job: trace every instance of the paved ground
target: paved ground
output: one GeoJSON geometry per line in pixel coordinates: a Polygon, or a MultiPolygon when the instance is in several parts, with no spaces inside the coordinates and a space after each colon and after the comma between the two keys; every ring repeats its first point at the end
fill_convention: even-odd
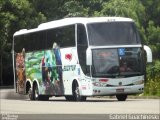
{"type": "MultiPolygon", "coordinates": [[[[101,115],[102,113],[104,118],[105,116],[103,115],[108,114],[137,114],[135,113],[142,114],[159,114],[160,112],[160,99],[127,99],[127,101],[123,102],[118,102],[116,99],[112,98],[113,99],[107,98],[87,98],[87,102],[71,102],[65,101],[65,97],[53,97],[48,101],[31,101],[25,96],[20,96],[17,94],[13,93],[11,89],[12,92],[5,92],[6,90],[5,91],[1,90],[0,108],[1,114],[51,114],[57,114],[59,115],[57,119],[61,120],[60,119],[62,116],[58,114],[90,114],[92,115],[97,114],[101,115]]],[[[93,118],[97,119],[95,118],[97,117],[90,116],[86,119],[93,118]]],[[[77,119],[81,119],[83,117],[79,116],[78,117],[77,119]]],[[[72,119],[74,118],[73,116],[72,119]]]]}
{"type": "Polygon", "coordinates": [[[53,98],[49,100],[51,101],[31,101],[27,99],[19,100],[12,100],[2,99],[0,100],[1,104],[1,113],[8,113],[33,114],[39,114],[43,113],[48,114],[100,114],[119,113],[128,113],[126,114],[135,113],[160,113],[160,100],[156,99],[157,100],[151,99],[146,100],[142,99],[130,99],[124,102],[119,102],[115,99],[94,98],[87,98],[89,99],[85,102],[68,102],[62,97],[58,98],[53,98]]]}

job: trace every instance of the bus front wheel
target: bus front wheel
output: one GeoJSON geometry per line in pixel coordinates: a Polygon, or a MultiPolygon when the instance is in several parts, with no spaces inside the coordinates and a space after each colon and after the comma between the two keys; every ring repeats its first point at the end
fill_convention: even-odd
{"type": "Polygon", "coordinates": [[[116,94],[116,98],[119,100],[117,101],[125,101],[127,99],[127,95],[125,94],[119,94],[117,96],[116,94]]]}
{"type": "Polygon", "coordinates": [[[86,96],[81,96],[79,86],[77,82],[74,82],[73,87],[73,96],[75,101],[86,101],[86,96]]]}
{"type": "Polygon", "coordinates": [[[74,101],[74,96],[68,95],[64,97],[66,98],[65,99],[68,101],[74,101]]]}

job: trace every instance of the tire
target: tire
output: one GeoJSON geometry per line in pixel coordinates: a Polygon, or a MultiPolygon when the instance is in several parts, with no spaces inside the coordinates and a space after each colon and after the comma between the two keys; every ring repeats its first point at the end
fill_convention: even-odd
{"type": "Polygon", "coordinates": [[[38,88],[37,84],[36,83],[33,87],[33,90],[31,92],[31,88],[29,94],[30,100],[34,100],[47,101],[49,100],[49,96],[45,95],[39,95],[38,88]]]}
{"type": "Polygon", "coordinates": [[[39,95],[38,88],[37,84],[34,84],[32,93],[33,95],[33,100],[39,100],[39,95]]]}
{"type": "Polygon", "coordinates": [[[48,101],[49,100],[49,96],[45,95],[39,95],[38,100],[43,101],[48,101]]]}
{"type": "Polygon", "coordinates": [[[65,95],[65,99],[68,101],[74,101],[74,97],[72,96],[68,96],[70,95],[66,96],[65,95]]]}
{"type": "Polygon", "coordinates": [[[32,89],[30,87],[29,90],[29,96],[30,100],[34,100],[33,93],[32,89]]]}
{"type": "Polygon", "coordinates": [[[85,96],[81,96],[81,101],[86,101],[87,97],[85,96]]]}
{"type": "Polygon", "coordinates": [[[73,87],[73,95],[74,101],[86,101],[86,97],[85,96],[81,96],[80,93],[80,91],[79,86],[77,82],[74,82],[73,87]]]}
{"type": "Polygon", "coordinates": [[[127,97],[127,95],[125,94],[118,94],[120,95],[116,95],[117,100],[120,101],[126,101],[127,97]]]}

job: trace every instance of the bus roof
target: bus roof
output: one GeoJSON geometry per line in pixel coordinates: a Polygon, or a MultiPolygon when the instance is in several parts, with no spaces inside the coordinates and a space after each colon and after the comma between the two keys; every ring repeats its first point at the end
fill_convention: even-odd
{"type": "Polygon", "coordinates": [[[14,33],[14,36],[25,34],[39,31],[50,29],[64,26],[75,24],[80,23],[85,24],[89,23],[102,22],[107,22],[122,21],[130,22],[132,21],[133,23],[133,20],[129,18],[119,17],[88,17],[90,18],[84,17],[73,17],[69,18],[66,18],[58,20],[48,22],[40,24],[37,28],[26,30],[28,29],[23,29],[18,31],[14,33]]]}

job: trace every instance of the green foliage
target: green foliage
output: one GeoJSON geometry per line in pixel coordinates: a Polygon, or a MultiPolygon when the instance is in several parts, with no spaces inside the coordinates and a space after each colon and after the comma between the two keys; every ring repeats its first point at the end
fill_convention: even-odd
{"type": "MultiPolygon", "coordinates": [[[[155,25],[158,25],[159,27],[160,23],[160,19],[157,18],[160,18],[160,13],[159,15],[160,11],[160,1],[158,0],[140,0],[143,5],[145,8],[146,13],[145,17],[146,19],[146,23],[143,24],[147,24],[150,20],[154,21],[155,25]]],[[[147,25],[146,26],[147,28],[147,25]]]]}
{"type": "Polygon", "coordinates": [[[146,96],[159,96],[160,98],[160,87],[159,80],[160,78],[154,79],[150,79],[152,78],[148,79],[148,81],[145,85],[144,94],[146,96]]]}
{"type": "MultiPolygon", "coordinates": [[[[160,71],[160,61],[158,60],[156,60],[153,64],[149,65],[148,64],[147,71],[147,78],[152,79],[154,79],[160,78],[160,73],[159,75],[160,71]]],[[[159,80],[160,80],[160,79],[159,79],[159,80]]]]}
{"type": "Polygon", "coordinates": [[[147,38],[148,38],[146,42],[146,44],[148,44],[152,49],[153,53],[153,57],[156,59],[160,58],[160,53],[159,55],[160,51],[160,37],[159,32],[160,34],[160,27],[159,26],[155,26],[154,22],[150,20],[148,24],[147,33],[147,38]]]}
{"type": "Polygon", "coordinates": [[[65,5],[63,6],[67,13],[65,17],[75,17],[88,16],[87,13],[88,13],[88,9],[83,7],[83,3],[82,5],[80,1],[76,1],[72,0],[63,4],[65,5]]]}
{"type": "Polygon", "coordinates": [[[156,60],[158,61],[155,61],[151,66],[150,64],[147,68],[147,79],[148,77],[147,82],[145,85],[145,93],[143,94],[148,95],[153,95],[160,96],[160,61],[156,60]]]}
{"type": "Polygon", "coordinates": [[[142,25],[142,23],[144,23],[145,18],[142,16],[145,16],[145,8],[140,1],[136,0],[109,0],[109,1],[103,4],[103,7],[101,11],[95,14],[98,16],[116,16],[127,17],[132,18],[135,22],[140,32],[141,38],[144,40],[146,40],[146,37],[144,33],[145,33],[144,28],[142,25]]]}
{"type": "Polygon", "coordinates": [[[0,29],[0,52],[0,74],[1,84],[4,84],[3,82],[7,82],[6,84],[11,83],[13,83],[10,81],[13,81],[12,63],[11,54],[12,42],[13,34],[18,30],[26,28],[31,28],[35,27],[42,22],[44,22],[46,19],[44,15],[39,12],[35,12],[37,11],[32,7],[32,4],[27,1],[29,0],[1,0],[0,3],[0,29]]]}
{"type": "Polygon", "coordinates": [[[145,8],[145,22],[141,24],[144,26],[145,30],[145,34],[146,38],[144,42],[151,47],[153,54],[153,58],[156,60],[160,60],[160,34],[159,36],[160,30],[160,13],[159,15],[160,11],[160,1],[158,0],[141,0],[141,2],[145,8]]]}
{"type": "Polygon", "coordinates": [[[37,12],[41,13],[46,17],[47,21],[55,20],[63,17],[64,15],[63,11],[62,10],[61,5],[63,5],[64,0],[27,0],[32,4],[33,8],[35,8],[37,12]]]}

